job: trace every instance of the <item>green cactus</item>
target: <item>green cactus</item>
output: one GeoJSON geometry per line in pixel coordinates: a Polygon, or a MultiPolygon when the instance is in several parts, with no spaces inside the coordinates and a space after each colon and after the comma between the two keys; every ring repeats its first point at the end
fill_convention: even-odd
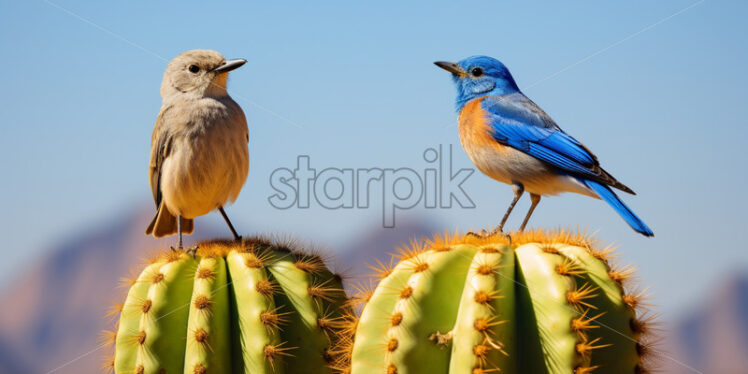
{"type": "Polygon", "coordinates": [[[118,310],[118,326],[114,335],[115,341],[114,360],[110,363],[116,373],[150,373],[154,374],[183,373],[197,374],[204,373],[331,373],[337,356],[332,347],[337,344],[341,318],[346,312],[346,298],[340,277],[328,270],[319,256],[289,249],[287,245],[274,244],[264,239],[252,239],[241,243],[216,241],[200,243],[196,259],[182,252],[169,252],[152,261],[132,283],[125,302],[118,310]]]}
{"type": "Polygon", "coordinates": [[[424,373],[479,374],[499,372],[506,373],[588,373],[596,369],[605,373],[639,373],[647,371],[643,359],[649,341],[646,334],[652,318],[640,310],[642,294],[631,294],[624,291],[623,283],[632,273],[631,267],[613,271],[608,263],[609,251],[593,249],[593,243],[581,234],[534,232],[512,234],[511,242],[501,234],[486,237],[446,235],[402,251],[397,257],[399,264],[378,267],[380,282],[373,291],[365,291],[358,297],[365,303],[358,318],[352,319],[350,329],[356,331],[347,349],[351,374],[411,374],[424,373]]]}

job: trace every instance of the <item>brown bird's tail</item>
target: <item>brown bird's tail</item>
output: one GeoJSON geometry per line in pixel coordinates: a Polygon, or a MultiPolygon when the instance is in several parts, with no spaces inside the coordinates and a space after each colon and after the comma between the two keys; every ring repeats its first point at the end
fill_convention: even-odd
{"type": "MultiPolygon", "coordinates": [[[[177,234],[177,217],[171,214],[162,202],[159,207],[155,216],[146,230],[145,235],[152,235],[158,238],[169,235],[177,234]]],[[[192,219],[181,218],[182,234],[192,234],[194,227],[192,219]]]]}

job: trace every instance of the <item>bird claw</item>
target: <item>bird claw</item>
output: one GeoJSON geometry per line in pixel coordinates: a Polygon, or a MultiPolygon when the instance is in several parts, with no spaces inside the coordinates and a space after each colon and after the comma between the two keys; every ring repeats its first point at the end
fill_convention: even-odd
{"type": "Polygon", "coordinates": [[[190,255],[193,259],[196,257],[197,250],[199,249],[199,246],[196,245],[186,250],[186,254],[190,255]]]}
{"type": "Polygon", "coordinates": [[[509,243],[507,244],[511,245],[512,243],[512,238],[510,234],[506,234],[502,233],[503,236],[507,239],[509,243]]]}
{"type": "Polygon", "coordinates": [[[506,238],[511,246],[512,242],[512,239],[510,234],[503,232],[502,228],[498,227],[489,233],[485,228],[478,233],[471,231],[466,233],[466,236],[472,236],[481,239],[487,238],[496,235],[500,235],[506,238]]]}
{"type": "Polygon", "coordinates": [[[491,232],[488,236],[491,236],[499,234],[500,235],[507,239],[510,245],[512,244],[512,238],[510,234],[506,233],[503,232],[503,228],[499,227],[496,228],[496,229],[491,232]]]}
{"type": "Polygon", "coordinates": [[[487,236],[487,232],[485,229],[480,232],[481,233],[476,233],[472,231],[466,233],[466,236],[472,236],[480,239],[485,237],[487,236]]]}

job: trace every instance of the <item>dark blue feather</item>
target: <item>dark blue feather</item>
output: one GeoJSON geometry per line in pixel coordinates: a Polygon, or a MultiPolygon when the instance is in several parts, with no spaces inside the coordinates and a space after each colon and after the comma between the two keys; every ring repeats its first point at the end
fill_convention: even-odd
{"type": "Polygon", "coordinates": [[[596,193],[599,197],[610,205],[634,230],[646,236],[652,236],[654,235],[651,229],[627,206],[619,198],[610,188],[602,184],[593,181],[585,180],[584,183],[596,193]]]}
{"type": "Polygon", "coordinates": [[[482,101],[482,107],[489,115],[488,121],[493,131],[492,135],[499,142],[517,149],[565,171],[578,175],[594,178],[602,177],[596,158],[583,146],[575,139],[562,131],[551,118],[521,92],[509,95],[501,96],[487,96],[482,101]]]}
{"type": "Polygon", "coordinates": [[[561,169],[583,175],[595,176],[595,174],[591,173],[589,169],[567,157],[564,156],[557,152],[542,145],[534,143],[529,143],[528,150],[524,152],[537,158],[547,162],[561,169]]]}

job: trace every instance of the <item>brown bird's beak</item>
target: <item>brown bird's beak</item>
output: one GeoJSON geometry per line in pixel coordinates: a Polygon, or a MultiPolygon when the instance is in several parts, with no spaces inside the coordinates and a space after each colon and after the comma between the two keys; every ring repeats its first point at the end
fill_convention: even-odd
{"type": "Polygon", "coordinates": [[[226,61],[221,65],[211,70],[211,72],[220,73],[228,72],[235,69],[240,67],[248,61],[244,59],[231,59],[233,60],[228,60],[226,61]]]}
{"type": "Polygon", "coordinates": [[[453,74],[460,76],[466,76],[467,74],[464,69],[461,68],[458,64],[453,62],[438,61],[433,63],[435,64],[435,65],[453,74]]]}

